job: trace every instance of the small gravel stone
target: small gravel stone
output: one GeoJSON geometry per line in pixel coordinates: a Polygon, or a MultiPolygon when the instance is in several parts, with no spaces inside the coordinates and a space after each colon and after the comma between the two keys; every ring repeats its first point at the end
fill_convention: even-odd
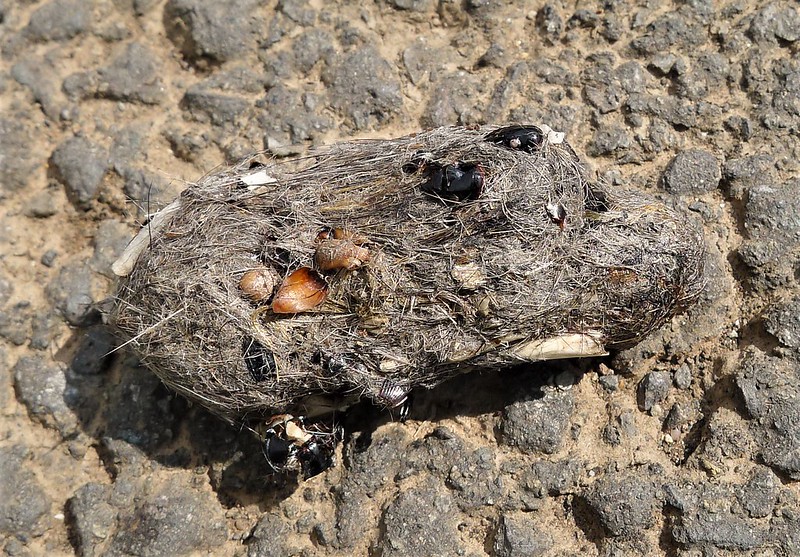
{"type": "Polygon", "coordinates": [[[700,403],[695,399],[685,402],[678,402],[673,405],[668,413],[663,427],[665,431],[679,430],[680,431],[682,427],[690,425],[702,418],[700,403]]]}
{"type": "Polygon", "coordinates": [[[5,310],[0,310],[0,337],[5,339],[17,346],[21,346],[28,342],[30,335],[30,326],[31,314],[30,303],[26,301],[22,301],[5,310]]]}
{"type": "Polygon", "coordinates": [[[167,555],[178,555],[203,552],[210,553],[225,542],[228,536],[225,519],[216,500],[211,494],[191,489],[175,489],[180,486],[170,484],[161,492],[148,497],[129,512],[120,515],[118,528],[109,546],[109,554],[150,556],[167,555]]]}
{"type": "Polygon", "coordinates": [[[664,401],[669,393],[672,382],[672,376],[667,372],[657,371],[648,373],[639,384],[637,390],[637,402],[641,410],[648,412],[652,410],[654,406],[664,401]]]}
{"type": "Polygon", "coordinates": [[[516,515],[504,514],[501,518],[495,535],[494,552],[495,557],[535,557],[544,554],[554,546],[552,537],[547,531],[541,531],[537,517],[526,514],[516,515]]]}
{"type": "Polygon", "coordinates": [[[16,364],[13,369],[17,397],[27,408],[31,415],[47,426],[56,428],[65,437],[75,434],[79,425],[77,419],[65,400],[67,385],[65,370],[61,365],[39,356],[23,356],[16,364]]]}
{"type": "Polygon", "coordinates": [[[103,98],[128,102],[148,104],[158,104],[164,101],[166,97],[164,85],[161,79],[162,71],[160,62],[154,53],[146,46],[136,41],[127,45],[119,56],[114,59],[110,65],[97,71],[97,95],[103,98]]]}
{"type": "Polygon", "coordinates": [[[597,130],[594,135],[587,149],[589,154],[593,156],[604,156],[616,154],[629,148],[632,144],[632,139],[627,129],[615,126],[608,126],[597,130]]]}
{"type": "Polygon", "coordinates": [[[214,63],[220,63],[232,59],[249,50],[254,50],[257,39],[262,35],[265,25],[260,12],[260,2],[256,0],[231,0],[225,3],[207,2],[200,0],[169,0],[166,5],[164,19],[167,30],[167,35],[191,63],[202,66],[209,60],[214,63]]]}
{"type": "Polygon", "coordinates": [[[109,503],[109,489],[103,485],[95,483],[89,483],[79,488],[66,504],[66,514],[69,518],[68,523],[71,534],[76,544],[76,549],[79,554],[87,556],[101,554],[100,545],[114,533],[117,511],[109,503]]]}
{"type": "Polygon", "coordinates": [[[736,375],[736,383],[742,396],[747,411],[752,419],[753,434],[760,446],[760,454],[765,464],[776,467],[794,479],[800,479],[800,431],[795,425],[800,422],[800,390],[797,379],[797,363],[788,358],[780,358],[768,356],[759,350],[752,348],[745,352],[736,375]]]}
{"type": "Polygon", "coordinates": [[[250,108],[250,101],[240,96],[220,93],[207,89],[201,84],[190,89],[185,93],[180,106],[189,113],[194,120],[202,123],[209,122],[214,125],[231,127],[237,124],[250,108]]]}
{"type": "Polygon", "coordinates": [[[562,391],[553,393],[548,393],[541,399],[518,402],[508,406],[504,410],[501,426],[503,442],[508,445],[517,447],[527,452],[542,452],[546,454],[551,454],[555,452],[562,446],[564,435],[568,431],[571,417],[574,409],[574,397],[571,391],[562,391]]]}
{"type": "Polygon", "coordinates": [[[800,353],[800,297],[796,297],[786,302],[770,309],[765,317],[764,322],[765,328],[767,332],[777,338],[781,345],[786,347],[792,350],[796,353],[800,353]]]}
{"type": "Polygon", "coordinates": [[[635,473],[623,472],[601,478],[587,491],[586,500],[590,508],[596,513],[599,520],[608,535],[615,537],[633,537],[654,526],[656,521],[655,515],[661,505],[658,495],[658,489],[655,482],[635,473]]]}
{"type": "Polygon", "coordinates": [[[741,200],[746,191],[755,186],[766,183],[774,183],[774,162],[769,155],[753,155],[739,158],[728,159],[723,166],[722,172],[723,182],[730,197],[741,200]]]}
{"type": "Polygon", "coordinates": [[[31,320],[31,331],[30,348],[37,350],[44,350],[50,347],[52,342],[61,332],[61,328],[63,325],[63,320],[54,310],[49,311],[35,314],[31,320]]]}
{"type": "Polygon", "coordinates": [[[476,92],[480,86],[480,79],[463,72],[458,72],[450,74],[445,74],[434,83],[436,92],[432,97],[430,102],[426,107],[420,119],[421,127],[435,127],[455,124],[466,125],[473,123],[479,119],[479,108],[476,103],[476,92]]]}
{"type": "Polygon", "coordinates": [[[34,134],[30,123],[23,117],[15,118],[13,114],[8,113],[4,110],[3,115],[0,119],[0,152],[5,156],[0,156],[0,199],[4,198],[7,193],[21,189],[28,185],[34,172],[43,162],[36,159],[37,151],[31,148],[31,142],[34,134]]]}
{"type": "Polygon", "coordinates": [[[88,30],[91,23],[91,13],[90,4],[81,0],[52,0],[34,11],[25,30],[26,35],[36,41],[63,41],[74,37],[88,30]]]}
{"type": "Polygon", "coordinates": [[[399,81],[392,66],[372,47],[363,47],[352,52],[341,58],[335,65],[323,72],[322,79],[329,89],[329,97],[331,105],[342,113],[355,130],[366,130],[386,123],[400,111],[403,105],[399,81]]]}
{"type": "Polygon", "coordinates": [[[292,540],[293,530],[282,515],[270,512],[263,515],[259,520],[248,541],[247,552],[248,557],[283,557],[287,555],[299,555],[301,549],[292,540]]]}
{"type": "Polygon", "coordinates": [[[97,195],[104,176],[108,167],[108,153],[100,146],[83,137],[74,136],[61,143],[52,154],[52,162],[60,182],[64,185],[67,195],[78,208],[87,208],[97,195]]]}
{"type": "Polygon", "coordinates": [[[751,518],[763,518],[769,516],[772,512],[775,506],[779,493],[780,481],[773,471],[766,467],[760,466],[755,468],[746,484],[737,490],[737,496],[741,504],[751,518]]]}
{"type": "Polygon", "coordinates": [[[668,165],[662,177],[662,187],[670,193],[681,195],[700,195],[715,190],[719,185],[721,174],[720,166],[715,156],[707,151],[697,150],[690,150],[678,154],[668,165]]]}
{"type": "Polygon", "coordinates": [[[53,249],[49,249],[41,256],[40,261],[44,266],[48,267],[52,267],[58,255],[57,251],[53,249]]]}
{"type": "Polygon", "coordinates": [[[332,36],[326,31],[319,29],[310,29],[296,38],[292,44],[292,49],[294,56],[294,62],[297,69],[304,75],[308,74],[320,60],[332,60],[335,53],[335,49],[332,36]]]}
{"type": "Polygon", "coordinates": [[[52,190],[46,190],[37,194],[28,200],[23,211],[25,215],[34,218],[46,218],[54,215],[58,213],[59,209],[58,199],[52,190]]]}
{"type": "Polygon", "coordinates": [[[383,533],[377,544],[383,557],[418,557],[422,555],[455,555],[459,547],[458,518],[455,505],[446,488],[431,478],[421,485],[402,492],[386,509],[383,518],[381,529],[383,533]]]}
{"type": "Polygon", "coordinates": [[[609,392],[615,392],[619,387],[619,376],[615,375],[608,375],[599,377],[598,381],[605,390],[609,392]]]}
{"type": "Polygon", "coordinates": [[[25,447],[18,445],[10,447],[0,447],[0,516],[0,537],[15,537],[22,542],[26,542],[35,536],[41,535],[44,530],[43,518],[52,505],[50,499],[29,468],[29,454],[25,447]]]}
{"type": "Polygon", "coordinates": [[[80,327],[92,324],[100,318],[99,313],[94,304],[92,288],[94,278],[89,266],[81,262],[71,262],[63,266],[59,273],[46,288],[48,297],[56,308],[60,311],[69,324],[80,327]]]}
{"type": "Polygon", "coordinates": [[[59,102],[57,92],[58,86],[56,69],[47,60],[37,56],[28,56],[19,60],[11,69],[11,75],[16,81],[30,90],[35,101],[40,104],[45,114],[52,120],[57,121],[63,108],[62,104],[59,102]]]}
{"type": "Polygon", "coordinates": [[[684,390],[688,389],[691,385],[692,381],[692,373],[691,369],[688,364],[684,362],[679,368],[675,371],[673,379],[674,385],[678,388],[684,390]]]}
{"type": "Polygon", "coordinates": [[[768,4],[754,16],[747,33],[757,42],[773,41],[777,39],[788,42],[794,42],[800,40],[800,12],[793,6],[784,7],[779,4],[768,4]]]}

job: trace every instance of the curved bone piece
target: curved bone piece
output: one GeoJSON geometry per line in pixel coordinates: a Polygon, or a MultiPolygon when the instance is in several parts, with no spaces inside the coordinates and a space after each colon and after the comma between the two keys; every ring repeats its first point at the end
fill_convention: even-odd
{"type": "Polygon", "coordinates": [[[513,356],[526,361],[539,361],[583,357],[604,356],[608,353],[596,334],[570,333],[544,339],[538,339],[521,343],[513,347],[510,352],[513,356]]]}
{"type": "Polygon", "coordinates": [[[112,270],[115,275],[121,277],[128,276],[132,271],[138,258],[148,245],[152,237],[158,234],[158,233],[170,219],[174,215],[180,210],[181,204],[180,196],[154,215],[150,220],[138,233],[131,241],[125,249],[122,254],[112,265],[112,270]]]}

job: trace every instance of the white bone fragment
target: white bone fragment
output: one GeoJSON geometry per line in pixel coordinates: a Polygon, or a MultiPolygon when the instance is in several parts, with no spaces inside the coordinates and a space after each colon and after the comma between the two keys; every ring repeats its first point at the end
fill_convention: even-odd
{"type": "Polygon", "coordinates": [[[154,215],[150,220],[138,233],[131,241],[125,249],[122,254],[112,265],[112,270],[114,274],[121,277],[128,276],[132,271],[139,257],[147,247],[152,237],[156,236],[160,230],[180,208],[180,196],[154,215]]]}

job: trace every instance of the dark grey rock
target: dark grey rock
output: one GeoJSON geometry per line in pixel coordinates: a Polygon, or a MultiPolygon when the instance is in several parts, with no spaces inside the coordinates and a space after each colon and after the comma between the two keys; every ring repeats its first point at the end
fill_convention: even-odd
{"type": "Polygon", "coordinates": [[[28,342],[30,335],[30,326],[31,314],[30,303],[26,301],[22,301],[17,303],[5,310],[0,310],[0,338],[3,338],[15,345],[20,346],[28,342]]]}
{"type": "Polygon", "coordinates": [[[763,544],[766,536],[764,530],[738,516],[728,512],[699,512],[688,516],[682,516],[672,530],[672,537],[679,543],[700,549],[716,548],[737,551],[745,551],[755,549],[763,544]]]}
{"type": "Polygon", "coordinates": [[[29,463],[30,457],[25,447],[19,445],[0,448],[0,505],[0,537],[16,538],[24,543],[36,536],[40,536],[45,530],[44,517],[50,510],[51,502],[46,492],[37,480],[29,463]]]}
{"type": "Polygon", "coordinates": [[[30,90],[33,96],[34,101],[40,104],[45,114],[52,120],[57,121],[63,107],[57,96],[58,84],[55,78],[58,74],[55,68],[43,58],[31,56],[20,59],[11,69],[11,75],[16,81],[30,90]]]}
{"type": "Polygon", "coordinates": [[[633,49],[643,54],[650,54],[680,50],[688,50],[706,41],[707,35],[703,22],[687,16],[687,10],[677,10],[672,12],[662,15],[647,25],[644,33],[630,42],[633,49]]]}
{"type": "Polygon", "coordinates": [[[720,53],[701,53],[693,63],[691,71],[680,74],[676,80],[676,94],[680,97],[696,100],[702,99],[710,93],[719,93],[726,85],[726,80],[730,72],[728,59],[720,53]]]}
{"type": "Polygon", "coordinates": [[[83,333],[80,343],[70,365],[72,371],[80,375],[96,375],[107,371],[109,353],[115,348],[118,343],[117,339],[106,326],[100,325],[88,329],[83,333]]]}
{"type": "Polygon", "coordinates": [[[208,2],[200,0],[169,0],[166,5],[164,19],[168,37],[183,53],[187,60],[195,64],[202,65],[207,61],[218,63],[232,59],[249,50],[255,50],[256,41],[262,35],[265,25],[259,9],[261,3],[257,0],[233,0],[224,3],[208,2]]]}
{"type": "Polygon", "coordinates": [[[797,426],[800,421],[800,392],[797,363],[787,358],[770,357],[754,347],[745,352],[736,375],[736,383],[744,401],[747,412],[755,420],[751,423],[756,441],[760,446],[760,455],[765,464],[776,467],[794,479],[800,479],[800,430],[797,426]]]}
{"type": "Polygon", "coordinates": [[[194,133],[190,131],[186,132],[180,130],[171,128],[164,131],[164,137],[168,141],[175,156],[188,162],[195,162],[201,156],[204,149],[208,147],[209,143],[209,137],[205,134],[194,133]]]}
{"type": "Polygon", "coordinates": [[[367,536],[376,520],[376,516],[372,511],[372,499],[364,491],[351,489],[347,486],[341,486],[336,492],[337,503],[336,512],[336,536],[334,546],[340,549],[351,549],[361,542],[367,536]]]}
{"type": "Polygon", "coordinates": [[[94,242],[95,242],[93,255],[89,262],[91,269],[98,273],[111,277],[114,277],[111,267],[114,262],[121,255],[125,248],[133,237],[133,233],[127,224],[111,219],[102,221],[96,231],[94,242]]]}
{"type": "Polygon", "coordinates": [[[476,101],[480,87],[480,80],[476,76],[472,76],[464,72],[458,72],[444,75],[430,86],[432,91],[431,98],[420,119],[420,125],[425,128],[451,125],[467,125],[478,121],[481,110],[476,101]]]}
{"type": "MultiPolygon", "coordinates": [[[[14,282],[13,278],[9,275],[0,274],[0,309],[9,301],[15,290],[14,282]]],[[[5,271],[0,270],[0,273],[4,273],[5,271]]]]}
{"type": "Polygon", "coordinates": [[[635,61],[630,61],[624,63],[617,67],[615,71],[621,87],[627,93],[641,93],[645,91],[647,80],[647,73],[640,63],[635,61]]]}
{"type": "Polygon", "coordinates": [[[454,491],[459,508],[466,512],[470,510],[495,505],[500,501],[504,494],[504,488],[506,483],[496,467],[494,451],[487,447],[481,447],[459,459],[453,462],[446,479],[448,488],[454,491]]]}
{"type": "Polygon", "coordinates": [[[119,526],[109,546],[108,553],[113,554],[151,556],[188,554],[194,552],[211,552],[226,541],[228,536],[224,517],[217,502],[212,495],[201,491],[187,489],[177,490],[174,485],[169,485],[163,491],[149,496],[128,513],[121,514],[119,518],[119,526]]]}
{"type": "Polygon", "coordinates": [[[598,381],[605,390],[609,392],[615,392],[619,387],[619,375],[608,375],[599,377],[598,381]]]}
{"type": "Polygon", "coordinates": [[[29,121],[23,117],[17,117],[13,114],[7,112],[0,120],[0,151],[4,156],[0,157],[0,199],[4,198],[7,193],[21,189],[27,186],[31,180],[31,175],[45,160],[37,160],[37,151],[30,146],[35,134],[29,121]]]}
{"type": "Polygon", "coordinates": [[[754,469],[747,483],[737,490],[737,496],[741,505],[747,512],[751,518],[763,518],[771,515],[776,503],[779,493],[780,481],[771,469],[760,466],[754,469]]]}
{"type": "Polygon", "coordinates": [[[280,0],[278,6],[280,12],[284,14],[292,21],[302,26],[310,26],[314,24],[317,16],[316,11],[312,8],[307,0],[280,0]]]}
{"type": "Polygon", "coordinates": [[[422,13],[434,11],[438,4],[433,0],[387,0],[389,4],[396,9],[422,13]]]}
{"type": "Polygon", "coordinates": [[[640,473],[623,472],[603,477],[594,483],[585,496],[587,504],[596,514],[605,531],[611,536],[629,538],[640,535],[645,530],[652,528],[656,522],[655,514],[661,507],[658,489],[655,482],[640,473]]]}
{"type": "Polygon", "coordinates": [[[299,36],[293,41],[292,46],[296,68],[304,75],[308,74],[320,60],[330,61],[335,53],[335,49],[332,36],[326,31],[322,29],[310,29],[299,36]]]}
{"type": "Polygon", "coordinates": [[[800,297],[795,297],[779,305],[773,307],[769,309],[764,319],[764,325],[767,332],[772,335],[779,341],[781,345],[792,350],[796,353],[800,353],[800,297]]]}
{"type": "Polygon", "coordinates": [[[699,401],[694,399],[684,402],[677,402],[673,405],[668,413],[663,427],[665,431],[679,430],[680,431],[688,429],[689,426],[695,423],[702,418],[701,406],[699,401]]]}
{"type": "Polygon", "coordinates": [[[588,153],[593,156],[600,156],[615,155],[625,151],[632,146],[632,139],[628,131],[624,128],[616,126],[608,126],[599,129],[595,132],[590,143],[587,148],[588,153]]]}
{"type": "Polygon", "coordinates": [[[181,102],[181,107],[188,112],[192,119],[201,123],[209,122],[214,125],[232,127],[236,125],[250,110],[251,104],[249,100],[237,95],[219,93],[199,85],[193,87],[186,92],[181,102]]]}
{"type": "Polygon", "coordinates": [[[31,320],[31,331],[30,348],[37,350],[44,350],[50,347],[53,340],[62,333],[63,321],[56,312],[51,310],[46,312],[36,313],[31,320]]]}
{"type": "Polygon", "coordinates": [[[638,385],[637,390],[637,402],[640,409],[648,412],[652,410],[655,405],[664,401],[669,393],[672,382],[672,377],[668,372],[660,371],[655,371],[647,374],[638,385]]]}
{"type": "Polygon", "coordinates": [[[118,168],[124,181],[123,190],[129,199],[136,201],[139,213],[144,216],[152,213],[165,206],[174,199],[176,192],[170,190],[163,177],[150,170],[125,165],[118,168]]]}
{"type": "Polygon", "coordinates": [[[18,360],[13,369],[16,394],[21,403],[25,405],[30,414],[46,426],[55,428],[65,437],[73,435],[77,432],[78,424],[77,418],[68,405],[65,399],[67,392],[67,382],[64,368],[59,364],[39,356],[24,356],[18,360]]]}
{"type": "Polygon", "coordinates": [[[535,516],[527,514],[506,514],[502,516],[495,535],[494,552],[495,557],[534,557],[544,554],[553,547],[553,538],[549,533],[539,528],[540,523],[535,516]]]}
{"type": "Polygon", "coordinates": [[[329,97],[331,105],[345,116],[349,125],[353,126],[355,130],[366,130],[386,123],[399,113],[403,105],[399,81],[392,66],[372,47],[362,47],[344,56],[335,64],[323,72],[322,79],[329,89],[329,97]]]}
{"type": "Polygon", "coordinates": [[[795,7],[771,3],[760,10],[751,21],[747,34],[756,41],[763,42],[779,40],[789,42],[800,40],[800,14],[795,7]]]}
{"type": "Polygon", "coordinates": [[[57,214],[59,210],[59,200],[54,191],[48,189],[35,195],[27,201],[23,210],[25,215],[34,218],[46,218],[57,214]]]}
{"type": "Polygon", "coordinates": [[[719,164],[715,156],[707,151],[697,150],[690,150],[678,154],[668,165],[662,177],[662,186],[668,192],[681,195],[700,195],[714,190],[718,187],[721,177],[721,172],[719,164]]]}
{"type": "MultiPolygon", "coordinates": [[[[53,249],[48,249],[41,257],[40,262],[46,267],[52,267],[58,255],[57,251],[53,249]]],[[[2,298],[0,295],[0,301],[2,298]]]]}
{"type": "Polygon", "coordinates": [[[487,50],[478,60],[476,66],[479,68],[490,67],[500,69],[504,69],[508,66],[509,58],[503,45],[499,43],[492,43],[487,50]]]}
{"type": "Polygon", "coordinates": [[[26,35],[34,40],[43,41],[60,41],[72,38],[86,31],[91,23],[91,11],[90,4],[81,0],[52,0],[39,8],[33,13],[25,30],[26,35]]]}
{"type": "Polygon", "coordinates": [[[288,555],[296,555],[300,553],[300,548],[292,540],[293,531],[286,519],[278,514],[271,512],[265,514],[260,518],[247,543],[247,557],[282,557],[288,555]]]}
{"type": "Polygon", "coordinates": [[[114,59],[109,66],[96,71],[97,87],[95,94],[99,97],[126,102],[149,104],[158,104],[164,101],[166,97],[165,87],[161,78],[162,73],[161,64],[156,55],[146,46],[137,42],[127,44],[121,54],[114,59]]]}
{"type": "Polygon", "coordinates": [[[78,208],[87,208],[97,195],[108,166],[108,153],[100,146],[83,137],[73,136],[60,144],[52,154],[52,162],[58,179],[62,183],[69,198],[78,208]]]}
{"type": "Polygon", "coordinates": [[[67,523],[78,554],[86,557],[102,554],[101,544],[112,536],[115,530],[117,510],[109,504],[109,487],[95,483],[89,483],[79,488],[66,504],[65,513],[68,518],[67,523]]]}
{"type": "Polygon", "coordinates": [[[508,406],[504,410],[501,426],[503,442],[508,445],[517,447],[527,452],[542,452],[548,454],[554,453],[562,446],[564,435],[568,431],[571,417],[574,409],[574,397],[570,391],[548,392],[542,399],[517,402],[508,406]]]}
{"type": "Polygon", "coordinates": [[[89,325],[97,321],[100,315],[94,304],[92,288],[94,278],[92,272],[86,263],[76,262],[71,262],[63,266],[59,273],[46,288],[47,296],[69,324],[80,327],[89,325]]]}
{"type": "Polygon", "coordinates": [[[389,504],[384,513],[381,528],[383,534],[376,544],[384,557],[417,557],[421,555],[454,555],[460,546],[458,531],[458,518],[455,505],[444,485],[429,478],[418,486],[401,492],[396,499],[389,504]]]}
{"type": "Polygon", "coordinates": [[[537,11],[535,23],[540,35],[546,39],[551,44],[555,44],[559,39],[564,30],[564,21],[557,8],[554,4],[547,2],[541,9],[537,11]]]}
{"type": "Polygon", "coordinates": [[[582,475],[585,469],[585,463],[575,457],[569,459],[553,462],[538,460],[531,464],[529,470],[530,474],[525,476],[525,482],[528,488],[534,491],[540,497],[550,496],[554,497],[576,493],[582,475]]]}
{"type": "Polygon", "coordinates": [[[764,184],[748,188],[745,199],[744,220],[746,239],[739,249],[739,256],[752,273],[751,285],[759,289],[768,289],[793,283],[795,270],[791,260],[787,255],[800,244],[800,197],[796,193],[800,185],[800,181],[796,180],[780,186],[764,184]]]}
{"type": "Polygon", "coordinates": [[[691,386],[692,380],[692,371],[688,364],[684,362],[675,372],[673,377],[673,381],[675,385],[678,389],[686,390],[691,386]]]}
{"type": "Polygon", "coordinates": [[[736,199],[742,199],[746,191],[755,186],[774,183],[774,160],[768,155],[753,155],[744,157],[728,159],[723,166],[722,171],[723,184],[729,196],[736,199]]]}
{"type": "Polygon", "coordinates": [[[263,99],[259,100],[256,106],[261,110],[258,120],[267,137],[278,138],[282,139],[285,143],[294,144],[309,140],[314,140],[333,127],[333,121],[323,113],[324,103],[314,94],[301,91],[285,85],[276,85],[269,90],[263,99]]]}

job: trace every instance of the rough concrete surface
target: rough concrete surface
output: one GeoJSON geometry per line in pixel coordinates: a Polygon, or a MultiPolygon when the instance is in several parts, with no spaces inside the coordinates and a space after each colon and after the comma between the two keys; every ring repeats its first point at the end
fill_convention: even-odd
{"type": "Polygon", "coordinates": [[[800,551],[800,297],[800,12],[795,2],[743,0],[557,2],[480,0],[376,0],[372,2],[148,0],[0,0],[0,552],[11,555],[577,555],[797,555],[800,551]],[[276,156],[345,138],[402,136],[426,126],[510,122],[543,123],[564,132],[593,172],[609,183],[642,188],[703,223],[708,247],[708,284],[699,305],[632,349],[599,360],[535,365],[514,372],[466,376],[416,396],[409,420],[401,424],[362,405],[344,419],[346,434],[334,468],[306,482],[269,475],[256,440],[169,392],[124,349],[108,354],[115,343],[102,324],[103,301],[114,291],[109,266],[146,214],[164,205],[189,181],[225,162],[268,147],[276,156]]]}

